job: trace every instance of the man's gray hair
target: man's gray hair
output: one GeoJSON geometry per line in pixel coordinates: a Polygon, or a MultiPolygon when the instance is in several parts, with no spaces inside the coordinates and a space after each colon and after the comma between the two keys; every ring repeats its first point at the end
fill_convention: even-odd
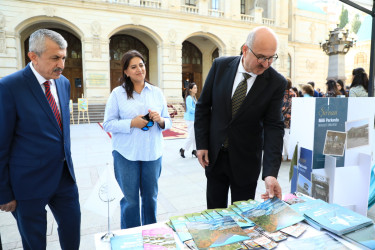
{"type": "Polygon", "coordinates": [[[54,31],[46,29],[40,29],[31,34],[29,41],[29,52],[33,52],[37,54],[39,56],[44,52],[46,48],[45,43],[45,39],[46,37],[50,39],[59,45],[60,49],[66,49],[67,47],[67,42],[63,37],[62,35],[54,31]]]}
{"type": "Polygon", "coordinates": [[[265,26],[260,26],[256,28],[255,28],[250,32],[248,36],[245,44],[250,48],[252,48],[253,45],[255,40],[256,34],[259,29],[264,29],[264,28],[268,30],[275,38],[278,45],[278,38],[275,32],[271,29],[265,26]]]}

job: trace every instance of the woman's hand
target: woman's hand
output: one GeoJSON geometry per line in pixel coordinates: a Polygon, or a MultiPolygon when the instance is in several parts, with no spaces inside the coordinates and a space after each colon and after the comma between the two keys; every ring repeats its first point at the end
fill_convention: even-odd
{"type": "Polygon", "coordinates": [[[155,122],[157,122],[162,129],[166,126],[165,125],[164,118],[160,116],[160,114],[156,111],[149,110],[149,115],[150,119],[154,121],[155,122]]]}
{"type": "Polygon", "coordinates": [[[143,120],[143,115],[140,115],[132,119],[131,123],[131,127],[135,127],[141,129],[147,125],[148,121],[144,119],[143,120]]]}

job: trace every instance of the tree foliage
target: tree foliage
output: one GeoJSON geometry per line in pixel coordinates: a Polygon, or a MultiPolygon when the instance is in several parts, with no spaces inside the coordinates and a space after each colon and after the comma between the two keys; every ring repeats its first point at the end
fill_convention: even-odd
{"type": "Polygon", "coordinates": [[[352,29],[352,33],[353,31],[356,35],[361,25],[360,16],[359,14],[356,14],[353,20],[351,25],[352,29]]]}
{"type": "Polygon", "coordinates": [[[345,6],[342,6],[342,10],[340,15],[340,19],[339,28],[344,28],[346,24],[348,24],[349,23],[348,10],[343,7],[345,6]]]}

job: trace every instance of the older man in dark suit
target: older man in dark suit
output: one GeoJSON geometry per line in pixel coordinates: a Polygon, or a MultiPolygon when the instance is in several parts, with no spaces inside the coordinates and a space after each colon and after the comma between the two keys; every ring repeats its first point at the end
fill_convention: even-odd
{"type": "Polygon", "coordinates": [[[31,34],[29,42],[29,51],[28,55],[31,61],[25,68],[6,77],[0,79],[0,206],[0,210],[12,212],[17,222],[24,249],[46,249],[46,236],[47,222],[45,206],[49,206],[57,222],[61,248],[70,250],[79,249],[80,239],[80,221],[81,217],[77,186],[75,180],[70,145],[70,119],[69,115],[70,83],[62,74],[66,56],[67,43],[61,35],[51,30],[41,29],[31,34]]]}
{"type": "Polygon", "coordinates": [[[195,132],[199,162],[205,170],[207,181],[207,205],[208,209],[227,207],[228,201],[228,191],[230,187],[232,202],[254,198],[258,179],[261,169],[262,149],[264,149],[262,178],[265,182],[267,192],[261,196],[264,200],[276,196],[281,198],[281,188],[276,178],[280,167],[283,142],[284,126],[281,111],[283,97],[286,84],[286,79],[269,66],[277,59],[277,38],[274,32],[266,27],[259,27],[250,32],[246,42],[242,48],[242,56],[228,57],[222,57],[215,60],[205,82],[203,90],[196,106],[195,123],[195,132]]]}

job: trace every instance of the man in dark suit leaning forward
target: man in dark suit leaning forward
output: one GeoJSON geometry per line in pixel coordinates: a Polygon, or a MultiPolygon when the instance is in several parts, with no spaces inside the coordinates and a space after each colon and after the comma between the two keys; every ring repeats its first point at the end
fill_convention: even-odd
{"type": "Polygon", "coordinates": [[[24,249],[46,249],[46,234],[47,222],[45,206],[49,206],[57,222],[61,248],[71,250],[79,249],[80,239],[80,225],[81,217],[78,193],[72,162],[70,144],[70,119],[69,115],[70,83],[62,74],[66,56],[67,43],[61,35],[51,30],[43,29],[34,32],[30,37],[28,55],[31,61],[24,69],[0,79],[0,207],[1,211],[11,211],[17,222],[24,249]]]}
{"type": "Polygon", "coordinates": [[[281,188],[276,178],[280,167],[283,142],[284,128],[281,112],[282,103],[286,82],[285,78],[269,66],[277,59],[277,38],[275,33],[267,27],[259,27],[251,31],[242,49],[242,56],[230,57],[220,57],[214,61],[208,75],[202,92],[196,106],[195,121],[195,131],[198,159],[205,171],[207,179],[207,209],[227,207],[228,201],[228,191],[230,186],[232,203],[241,200],[254,199],[257,182],[261,168],[262,149],[264,149],[262,178],[266,187],[266,193],[261,195],[264,200],[276,196],[281,198],[281,188]]]}

